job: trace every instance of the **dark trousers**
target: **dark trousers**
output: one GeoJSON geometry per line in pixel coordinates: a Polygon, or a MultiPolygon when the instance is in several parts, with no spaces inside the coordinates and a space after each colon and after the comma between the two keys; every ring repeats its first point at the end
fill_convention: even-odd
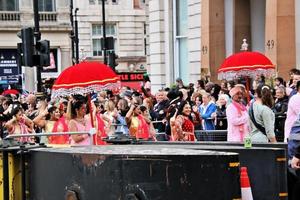
{"type": "Polygon", "coordinates": [[[289,200],[299,200],[300,198],[300,170],[293,171],[292,169],[288,169],[288,174],[287,172],[288,178],[287,176],[288,182],[288,192],[289,200]]]}

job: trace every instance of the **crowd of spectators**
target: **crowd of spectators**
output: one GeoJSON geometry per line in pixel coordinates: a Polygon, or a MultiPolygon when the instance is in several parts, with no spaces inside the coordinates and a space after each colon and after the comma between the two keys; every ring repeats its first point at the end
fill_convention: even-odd
{"type": "MultiPolygon", "coordinates": [[[[191,83],[187,85],[179,78],[172,87],[162,89],[153,93],[150,80],[146,75],[143,85],[139,91],[124,86],[116,93],[109,91],[103,91],[99,93],[91,94],[92,98],[90,105],[84,96],[76,95],[59,99],[50,99],[50,95],[32,94],[26,95],[10,95],[0,96],[0,102],[1,138],[14,134],[66,132],[89,132],[92,126],[96,128],[96,133],[93,140],[95,144],[105,144],[104,138],[119,134],[139,139],[187,141],[225,141],[242,142],[247,135],[255,142],[267,142],[286,141],[292,129],[294,122],[298,120],[300,111],[300,71],[294,68],[290,73],[290,79],[285,82],[283,78],[279,77],[272,81],[266,80],[262,75],[251,81],[251,87],[249,91],[245,88],[246,84],[243,79],[228,82],[224,80],[219,84],[199,79],[195,85],[191,83]]],[[[17,139],[22,142],[39,142],[55,144],[90,144],[91,139],[89,134],[80,134],[68,136],[70,135],[35,137],[22,137],[17,139]]]]}
{"type": "Polygon", "coordinates": [[[191,83],[187,85],[179,78],[173,86],[161,89],[154,93],[151,89],[151,80],[146,76],[140,91],[127,87],[122,87],[116,92],[107,90],[99,93],[90,94],[91,99],[80,95],[69,96],[58,99],[51,99],[51,94],[15,94],[0,95],[0,135],[2,140],[10,135],[22,135],[15,139],[20,142],[54,144],[88,145],[93,143],[95,145],[105,145],[108,138],[118,135],[138,140],[193,141],[218,141],[243,142],[247,136],[252,142],[263,143],[288,142],[288,153],[292,168],[300,169],[300,72],[297,68],[290,71],[290,79],[286,81],[279,76],[273,80],[266,80],[264,76],[258,76],[255,80],[239,79],[232,81],[223,80],[219,83],[215,83],[205,80],[198,80],[196,84],[191,83]],[[49,133],[48,136],[21,137],[31,133],[49,133]],[[54,133],[67,133],[60,135],[50,135],[54,133]],[[90,134],[93,126],[96,133],[90,134]],[[291,139],[295,134],[298,139],[291,139]],[[245,85],[252,85],[249,89],[245,85]],[[81,134],[70,134],[76,132],[81,134]]]}

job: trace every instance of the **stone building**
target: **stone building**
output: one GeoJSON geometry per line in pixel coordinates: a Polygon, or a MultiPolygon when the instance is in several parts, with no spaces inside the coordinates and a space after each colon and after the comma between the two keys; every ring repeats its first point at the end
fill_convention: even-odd
{"type": "Polygon", "coordinates": [[[213,81],[217,81],[217,71],[221,63],[227,56],[240,51],[242,40],[247,39],[250,51],[258,51],[264,54],[270,58],[277,68],[278,75],[288,79],[288,71],[292,68],[300,68],[300,2],[297,0],[186,0],[149,0],[149,61],[151,80],[155,90],[173,83],[177,77],[181,77],[186,85],[208,75],[213,81]]]}
{"type": "Polygon", "coordinates": [[[201,61],[201,1],[199,0],[149,0],[149,60],[150,72],[153,89],[157,90],[165,86],[169,86],[174,83],[177,77],[182,77],[184,84],[192,83],[199,79],[200,75],[201,61]]]}
{"type": "MultiPolygon", "coordinates": [[[[147,0],[105,0],[106,37],[112,37],[114,42],[114,46],[112,50],[119,56],[117,70],[120,72],[125,71],[130,72],[145,71],[147,67],[147,56],[148,52],[147,43],[147,31],[148,27],[147,22],[147,0]]],[[[79,54],[80,59],[103,61],[103,55],[101,38],[103,38],[102,15],[102,0],[92,0],[86,1],[78,0],[74,0],[74,8],[79,8],[77,15],[79,31],[79,54]]]]}
{"type": "MultiPolygon", "coordinates": [[[[34,27],[33,0],[2,0],[0,3],[0,65],[1,63],[0,74],[1,80],[0,82],[1,86],[5,87],[9,84],[13,84],[17,81],[19,74],[23,74],[23,82],[26,82],[25,89],[32,91],[36,91],[35,84],[35,68],[23,67],[19,70],[16,64],[17,43],[21,42],[21,39],[16,34],[24,27],[34,27]]],[[[39,0],[40,22],[41,38],[49,40],[52,54],[52,59],[55,60],[55,64],[50,67],[44,68],[42,70],[42,78],[55,78],[64,68],[69,66],[72,64],[71,59],[70,33],[71,29],[70,23],[69,0],[39,0]]]]}
{"type": "Polygon", "coordinates": [[[247,39],[250,51],[258,51],[266,55],[276,65],[277,75],[287,79],[289,70],[296,67],[300,68],[300,23],[299,19],[300,11],[300,2],[296,0],[208,0],[202,0],[202,16],[201,47],[208,50],[201,53],[202,68],[210,72],[212,79],[217,80],[215,75],[220,64],[224,58],[232,54],[240,51],[242,40],[247,39]]]}
{"type": "MultiPolygon", "coordinates": [[[[228,56],[239,51],[243,38],[247,39],[249,50],[262,52],[270,58],[277,68],[278,75],[287,78],[289,69],[300,66],[300,1],[296,0],[146,0],[105,0],[106,12],[107,36],[113,38],[114,50],[119,57],[117,70],[131,72],[142,71],[146,69],[149,73],[154,91],[174,83],[177,77],[181,77],[185,84],[194,83],[202,77],[209,76],[214,82],[217,78],[217,70],[224,59],[228,56]]],[[[16,36],[22,27],[33,26],[33,0],[1,0],[0,5],[0,85],[4,87],[17,81],[19,74],[24,74],[23,79],[26,83],[26,89],[33,91],[35,83],[34,68],[24,68],[20,71],[16,66],[16,53],[17,43],[22,41],[16,36]]],[[[55,61],[55,68],[43,70],[42,77],[47,78],[56,77],[66,67],[71,65],[70,14],[70,0],[40,0],[40,25],[43,39],[50,40],[52,54],[55,61]]],[[[101,41],[102,35],[102,17],[101,0],[73,0],[75,8],[79,8],[77,15],[79,26],[79,58],[90,60],[103,60],[101,41]]]]}

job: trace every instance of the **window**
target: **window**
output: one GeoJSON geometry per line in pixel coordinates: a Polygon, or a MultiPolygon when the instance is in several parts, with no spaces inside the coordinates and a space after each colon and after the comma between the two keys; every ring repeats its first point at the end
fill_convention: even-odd
{"type": "MultiPolygon", "coordinates": [[[[102,4],[102,0],[98,0],[98,4],[102,5],[100,4],[102,4]]],[[[108,0],[104,0],[106,4],[108,4],[108,0]]]]}
{"type": "Polygon", "coordinates": [[[182,79],[185,83],[189,82],[189,70],[188,65],[189,67],[188,58],[188,40],[187,36],[188,28],[188,8],[187,1],[177,0],[172,0],[175,4],[174,16],[175,20],[174,26],[175,32],[175,46],[174,44],[175,50],[174,62],[175,64],[175,75],[178,77],[182,78],[182,79]]]}
{"type": "Polygon", "coordinates": [[[89,4],[91,5],[95,5],[95,0],[89,0],[89,4]]]}
{"type": "Polygon", "coordinates": [[[52,12],[56,10],[55,7],[55,0],[38,0],[39,6],[39,11],[44,12],[52,12]]]}
{"type": "Polygon", "coordinates": [[[145,8],[146,0],[133,0],[133,5],[134,9],[141,9],[145,8]]]}
{"type": "MultiPolygon", "coordinates": [[[[99,24],[95,25],[92,25],[92,35],[95,36],[101,36],[102,38],[103,32],[103,26],[99,24]]],[[[115,24],[106,24],[106,36],[115,36],[116,34],[116,28],[115,24]]]]}
{"type": "Polygon", "coordinates": [[[0,0],[0,11],[19,11],[19,0],[0,0]]]}
{"type": "MultiPolygon", "coordinates": [[[[102,56],[102,45],[101,40],[103,37],[103,28],[101,24],[96,24],[92,25],[92,42],[93,56],[102,56]]],[[[116,25],[114,24],[106,24],[106,37],[113,37],[114,39],[114,49],[112,50],[115,50],[117,38],[116,40],[116,25]]]]}
{"type": "MultiPolygon", "coordinates": [[[[100,6],[102,4],[102,0],[89,0],[89,4],[91,5],[95,5],[97,2],[100,6]]],[[[109,4],[111,1],[111,4],[115,5],[118,4],[119,0],[113,0],[107,1],[109,0],[104,0],[105,2],[105,4],[109,4]]]]}
{"type": "Polygon", "coordinates": [[[134,9],[140,9],[141,8],[140,5],[140,0],[134,0],[133,3],[134,9]]]}

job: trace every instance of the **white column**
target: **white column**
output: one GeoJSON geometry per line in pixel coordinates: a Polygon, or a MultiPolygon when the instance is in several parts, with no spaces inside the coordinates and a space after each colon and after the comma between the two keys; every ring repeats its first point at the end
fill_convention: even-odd
{"type": "Polygon", "coordinates": [[[176,41],[177,30],[177,26],[176,28],[177,21],[176,17],[177,15],[176,0],[172,0],[172,19],[172,23],[173,35],[172,33],[173,38],[172,43],[173,41],[173,67],[174,71],[173,78],[174,80],[180,76],[179,69],[179,50],[179,44],[177,39],[176,41]]]}
{"type": "Polygon", "coordinates": [[[200,79],[201,75],[200,73],[201,69],[200,70],[201,62],[201,7],[202,5],[200,0],[195,0],[191,1],[188,1],[188,35],[189,65],[190,74],[189,77],[189,81],[184,84],[192,83],[196,83],[196,81],[200,79]]]}
{"type": "Polygon", "coordinates": [[[226,58],[234,53],[234,0],[226,0],[224,1],[225,7],[225,44],[226,58]]]}
{"type": "Polygon", "coordinates": [[[58,62],[57,64],[58,68],[58,72],[60,72],[67,68],[68,67],[72,65],[71,56],[71,49],[69,48],[60,48],[62,49],[58,49],[58,62]]]}
{"type": "Polygon", "coordinates": [[[168,42],[165,39],[165,29],[164,24],[169,22],[164,21],[164,2],[160,0],[150,0],[149,3],[149,67],[150,77],[152,86],[151,88],[154,93],[161,88],[166,86],[166,80],[171,74],[166,74],[165,53],[165,42],[168,42]]]}
{"type": "Polygon", "coordinates": [[[250,1],[251,13],[251,42],[250,46],[253,52],[254,51],[258,51],[262,53],[266,52],[265,51],[265,25],[266,5],[266,1],[262,0],[252,0],[250,1]]]}
{"type": "Polygon", "coordinates": [[[26,91],[32,92],[37,91],[36,88],[36,72],[35,67],[22,67],[23,83],[23,89],[28,90],[26,91]]]}
{"type": "Polygon", "coordinates": [[[165,52],[165,57],[166,77],[166,85],[168,86],[175,82],[174,79],[174,75],[173,48],[173,43],[172,24],[172,5],[169,3],[172,3],[168,0],[165,0],[164,3],[164,17],[165,21],[164,26],[164,34],[165,42],[164,46],[165,52]]]}

